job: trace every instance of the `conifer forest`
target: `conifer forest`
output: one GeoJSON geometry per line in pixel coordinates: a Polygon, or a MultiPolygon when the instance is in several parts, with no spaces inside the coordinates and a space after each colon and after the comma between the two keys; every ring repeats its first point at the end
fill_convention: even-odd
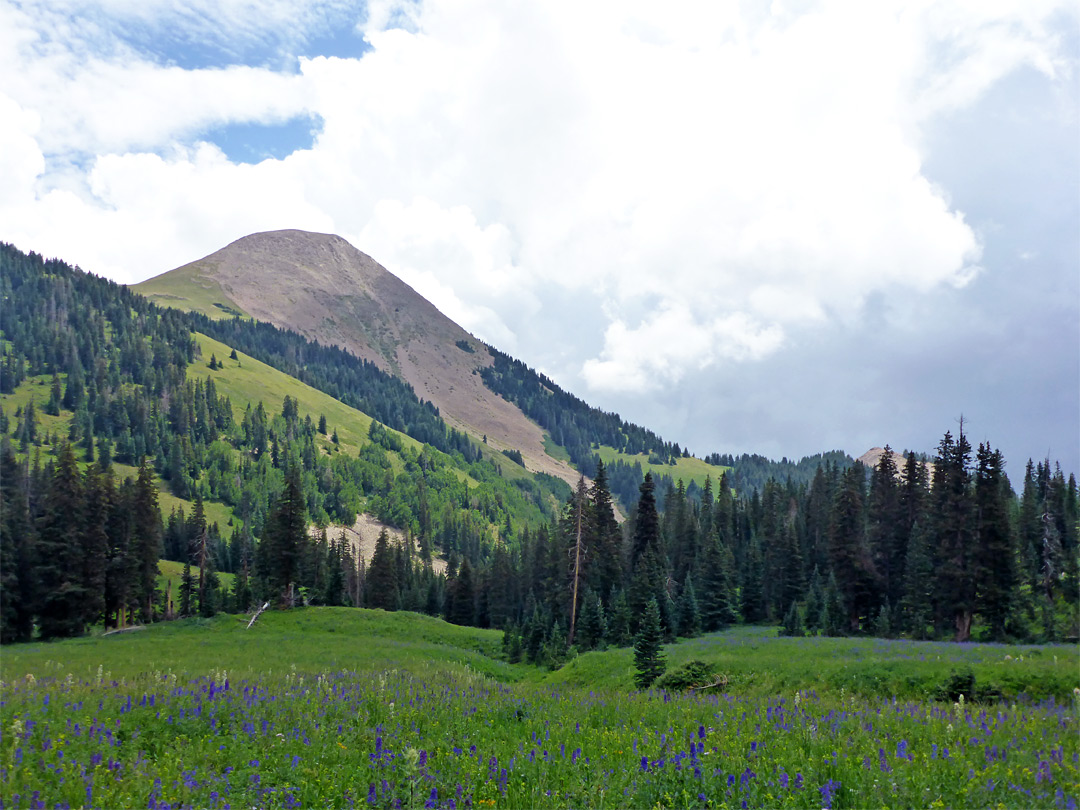
{"type": "Polygon", "coordinates": [[[713,454],[714,475],[690,483],[619,460],[605,465],[596,448],[651,455],[662,463],[686,453],[649,431],[592,408],[495,349],[484,383],[523,409],[566,451],[583,476],[576,489],[549,475],[525,473],[515,459],[450,426],[406,384],[340,349],[309,343],[295,333],[240,318],[213,318],[155,306],[124,287],[4,244],[0,249],[0,391],[7,397],[0,424],[0,491],[2,495],[0,640],[12,642],[79,636],[92,629],[226,612],[245,613],[262,604],[376,607],[441,616],[453,624],[503,630],[507,659],[558,667],[574,652],[675,640],[742,624],[779,624],[783,634],[1020,642],[1077,640],[1080,595],[1077,481],[1049,459],[1011,461],[989,444],[971,445],[962,424],[943,434],[932,457],[908,452],[898,464],[888,448],[871,470],[836,451],[797,463],[713,454]],[[258,400],[236,401],[218,391],[224,374],[256,361],[368,415],[371,426],[347,447],[325,414],[307,412],[288,394],[279,409],[258,400]],[[403,542],[382,533],[365,561],[333,526],[351,526],[361,511],[400,531],[403,542]],[[176,561],[184,571],[175,593],[166,593],[158,576],[158,559],[176,561]],[[203,356],[196,335],[217,340],[232,352],[203,356]]]}

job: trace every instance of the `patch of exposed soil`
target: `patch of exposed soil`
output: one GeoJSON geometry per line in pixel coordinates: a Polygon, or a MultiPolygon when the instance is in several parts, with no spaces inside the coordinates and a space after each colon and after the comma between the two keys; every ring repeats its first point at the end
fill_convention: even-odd
{"type": "MultiPolygon", "coordinates": [[[[384,528],[387,532],[393,545],[405,543],[405,534],[400,530],[382,523],[369,514],[362,513],[351,527],[338,524],[330,524],[327,528],[327,535],[332,540],[336,540],[344,533],[354,556],[359,555],[366,564],[370,564],[378,536],[384,528]]],[[[432,568],[437,573],[445,573],[447,566],[446,560],[436,555],[432,562],[432,568]]],[[[317,537],[320,530],[314,526],[310,526],[309,531],[312,537],[317,537]]],[[[413,545],[418,558],[419,556],[419,545],[413,545]]]]}

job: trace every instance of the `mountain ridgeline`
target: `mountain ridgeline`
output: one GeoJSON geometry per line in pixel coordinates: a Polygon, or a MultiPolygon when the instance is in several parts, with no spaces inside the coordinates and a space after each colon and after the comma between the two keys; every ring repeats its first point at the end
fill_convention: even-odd
{"type": "MultiPolygon", "coordinates": [[[[450,345],[483,389],[531,418],[589,475],[575,490],[536,463],[537,452],[482,442],[470,428],[449,426],[443,410],[377,361],[244,317],[162,308],[131,291],[55,261],[0,244],[1,549],[0,640],[77,636],[89,626],[247,609],[254,603],[349,605],[423,611],[460,624],[505,628],[506,656],[557,666],[575,650],[630,643],[653,601],[666,639],[695,635],[739,622],[783,622],[784,632],[1007,640],[1062,639],[1077,635],[1077,482],[1047,461],[1028,465],[1020,496],[1009,485],[1000,453],[946,433],[930,466],[910,452],[899,469],[890,451],[870,470],[838,452],[795,462],[713,456],[717,475],[685,483],[668,475],[688,454],[648,431],[595,409],[501,352],[450,345]],[[401,532],[400,543],[383,532],[368,558],[339,531],[365,512],[401,532]],[[175,596],[155,581],[154,561],[162,555],[186,566],[175,596]],[[621,497],[630,517],[619,526],[614,498],[621,497]],[[229,592],[219,586],[217,571],[234,574],[229,592]],[[658,473],[644,475],[642,454],[658,473]]],[[[289,234],[283,244],[319,253],[321,243],[289,234]]],[[[221,313],[233,298],[206,305],[221,313]]]]}

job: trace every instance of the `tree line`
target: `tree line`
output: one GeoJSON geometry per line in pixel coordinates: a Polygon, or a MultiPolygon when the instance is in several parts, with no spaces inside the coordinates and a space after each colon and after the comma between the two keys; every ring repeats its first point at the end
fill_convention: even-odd
{"type": "MultiPolygon", "coordinates": [[[[592,452],[586,457],[594,482],[575,491],[550,476],[503,479],[497,461],[466,436],[450,431],[430,407],[398,392],[376,401],[378,370],[272,327],[239,321],[212,322],[157,307],[113,283],[1,246],[0,315],[4,330],[0,391],[46,391],[0,419],[5,467],[3,541],[4,567],[3,640],[76,634],[93,623],[244,609],[267,598],[290,604],[344,604],[424,611],[463,624],[505,628],[509,655],[558,664],[572,650],[630,642],[653,601],[666,638],[712,631],[736,622],[783,622],[785,632],[1031,640],[1074,636],[1077,595],[1077,495],[1075,478],[1046,462],[1028,465],[1021,494],[1014,494],[998,452],[946,433],[931,466],[913,453],[898,470],[889,452],[871,472],[839,453],[809,460],[749,465],[752,476],[781,471],[753,489],[734,458],[735,470],[699,486],[642,474],[640,465],[603,465],[592,452]],[[443,446],[407,447],[399,434],[377,419],[355,454],[342,452],[332,427],[286,396],[279,413],[252,401],[240,413],[216,385],[241,359],[211,357],[204,376],[188,374],[200,359],[191,329],[217,330],[267,358],[358,401],[412,430],[428,430],[443,446]],[[341,537],[307,533],[311,524],[351,523],[362,509],[403,530],[403,544],[383,538],[367,566],[341,537]],[[187,566],[175,605],[156,592],[150,573],[151,550],[187,566]],[[155,478],[194,506],[159,516],[155,478]],[[215,501],[231,507],[232,526],[208,524],[202,504],[215,501]],[[228,593],[215,584],[215,570],[237,575],[228,593]],[[614,498],[631,507],[622,527],[615,520],[614,498]],[[129,464],[137,473],[120,481],[112,464],[129,464]],[[442,553],[447,573],[436,574],[432,559],[442,553]]],[[[679,449],[638,435],[613,415],[591,413],[562,420],[582,453],[598,440],[629,452],[644,449],[673,458],[679,449]]],[[[496,357],[500,375],[548,409],[558,393],[524,367],[496,357]]]]}

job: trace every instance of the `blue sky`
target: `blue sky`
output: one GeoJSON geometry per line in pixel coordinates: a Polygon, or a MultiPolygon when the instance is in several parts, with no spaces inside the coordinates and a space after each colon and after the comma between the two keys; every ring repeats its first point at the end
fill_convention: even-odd
{"type": "Polygon", "coordinates": [[[836,448],[858,455],[875,444],[929,451],[963,413],[972,438],[1001,447],[1015,477],[1029,456],[1059,458],[1069,470],[1080,470],[1080,144],[1077,15],[1069,2],[679,2],[546,3],[251,0],[58,0],[46,4],[0,1],[0,238],[129,283],[193,260],[251,232],[291,227],[338,233],[385,265],[473,333],[541,369],[588,401],[650,427],[698,453],[748,451],[788,457],[836,448]]]}

